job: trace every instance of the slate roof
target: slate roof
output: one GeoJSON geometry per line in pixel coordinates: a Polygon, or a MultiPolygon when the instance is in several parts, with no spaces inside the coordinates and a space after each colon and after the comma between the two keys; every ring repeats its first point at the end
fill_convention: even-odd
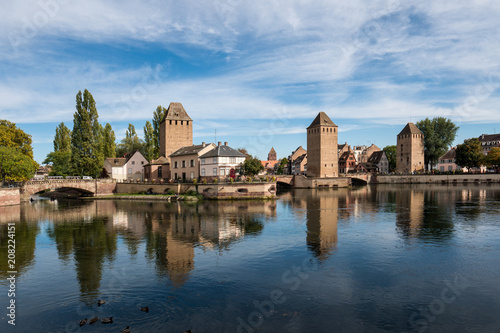
{"type": "Polygon", "coordinates": [[[211,144],[202,145],[204,144],[200,145],[195,145],[183,147],[179,149],[170,155],[169,156],[169,157],[173,157],[187,155],[197,154],[202,150],[208,147],[209,146],[215,147],[215,145],[211,144]]]}
{"type": "Polygon", "coordinates": [[[201,156],[199,158],[216,157],[220,156],[227,157],[246,157],[246,155],[228,146],[222,145],[220,145],[201,156]]]}
{"type": "Polygon", "coordinates": [[[454,160],[456,155],[456,148],[452,148],[442,156],[438,159],[441,160],[454,160]]]}
{"type": "Polygon", "coordinates": [[[480,142],[487,142],[496,141],[500,141],[500,134],[483,134],[478,138],[480,142]]]}
{"type": "Polygon", "coordinates": [[[127,158],[121,157],[123,158],[106,158],[105,161],[106,161],[113,167],[121,167],[127,162],[127,158]]]}
{"type": "Polygon", "coordinates": [[[399,136],[403,135],[416,134],[423,134],[412,122],[408,123],[398,135],[399,136]]]}
{"type": "Polygon", "coordinates": [[[145,165],[163,165],[170,164],[168,160],[163,156],[162,156],[155,160],[154,160],[147,164],[145,165]]]}
{"type": "Polygon", "coordinates": [[[383,152],[385,151],[374,151],[368,160],[367,163],[379,164],[381,160],[385,153],[383,152]]]}
{"type": "Polygon", "coordinates": [[[308,128],[319,126],[321,125],[326,126],[330,126],[339,127],[333,123],[333,122],[328,116],[325,112],[319,112],[317,116],[308,128]]]}
{"type": "Polygon", "coordinates": [[[164,118],[162,122],[166,120],[187,120],[191,121],[192,120],[188,115],[181,103],[171,102],[167,110],[164,118]]]}

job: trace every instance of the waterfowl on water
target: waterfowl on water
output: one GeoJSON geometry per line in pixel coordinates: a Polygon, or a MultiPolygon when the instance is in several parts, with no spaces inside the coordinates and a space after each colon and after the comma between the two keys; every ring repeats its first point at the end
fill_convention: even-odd
{"type": "Polygon", "coordinates": [[[97,303],[98,306],[100,306],[106,303],[106,300],[98,300],[97,303]]]}
{"type": "Polygon", "coordinates": [[[140,310],[146,312],[146,313],[149,312],[149,307],[147,306],[145,307],[140,307],[140,310]]]}
{"type": "Polygon", "coordinates": [[[184,331],[183,333],[192,333],[192,330],[186,330],[188,331],[184,331]]]}
{"type": "Polygon", "coordinates": [[[110,318],[102,318],[101,321],[103,324],[112,323],[113,323],[113,317],[108,317],[110,318]]]}
{"type": "Polygon", "coordinates": [[[130,333],[131,331],[128,325],[126,328],[122,330],[122,333],[130,333]]]}
{"type": "Polygon", "coordinates": [[[98,317],[95,317],[93,318],[89,321],[89,325],[91,325],[96,322],[98,321],[98,317]]]}
{"type": "Polygon", "coordinates": [[[79,323],[81,327],[82,326],[85,325],[87,321],[87,318],[86,318],[82,320],[81,319],[79,323]]]}

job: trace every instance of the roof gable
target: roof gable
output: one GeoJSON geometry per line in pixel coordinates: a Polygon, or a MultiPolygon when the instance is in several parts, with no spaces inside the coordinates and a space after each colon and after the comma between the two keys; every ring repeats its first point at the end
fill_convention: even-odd
{"type": "Polygon", "coordinates": [[[319,112],[318,114],[311,124],[308,128],[319,126],[330,126],[339,127],[333,123],[333,122],[328,116],[325,112],[319,112]]]}
{"type": "Polygon", "coordinates": [[[398,135],[399,136],[403,135],[416,134],[423,134],[418,128],[416,125],[410,122],[411,123],[408,123],[398,135]]]}

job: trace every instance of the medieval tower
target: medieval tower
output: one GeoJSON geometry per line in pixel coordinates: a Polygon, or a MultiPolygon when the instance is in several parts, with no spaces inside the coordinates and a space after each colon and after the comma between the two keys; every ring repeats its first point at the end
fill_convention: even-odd
{"type": "Polygon", "coordinates": [[[397,149],[396,172],[404,174],[406,173],[423,172],[425,163],[424,160],[424,134],[412,123],[408,123],[397,137],[397,149]]]}
{"type": "Polygon", "coordinates": [[[193,122],[183,107],[181,103],[170,103],[165,115],[165,116],[160,125],[160,155],[164,156],[169,160],[169,155],[171,154],[180,148],[193,145],[193,122]]]}
{"type": "Polygon", "coordinates": [[[266,160],[271,161],[277,161],[277,154],[274,148],[272,147],[269,153],[268,154],[268,159],[266,160]]]}
{"type": "Polygon", "coordinates": [[[338,143],[338,128],[324,112],[320,112],[311,124],[307,129],[307,177],[319,177],[323,178],[330,177],[338,177],[338,153],[337,149],[338,143]]]}

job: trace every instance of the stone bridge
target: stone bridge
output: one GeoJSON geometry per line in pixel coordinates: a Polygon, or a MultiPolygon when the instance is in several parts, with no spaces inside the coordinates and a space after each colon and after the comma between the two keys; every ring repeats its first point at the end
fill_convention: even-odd
{"type": "Polygon", "coordinates": [[[30,196],[36,193],[47,190],[52,190],[52,191],[64,189],[74,189],[84,194],[94,196],[114,194],[116,187],[116,181],[109,179],[84,180],[66,179],[62,179],[60,180],[27,181],[20,189],[21,200],[25,201],[29,200],[30,196]]]}
{"type": "Polygon", "coordinates": [[[346,175],[342,175],[341,177],[325,178],[310,178],[300,175],[296,176],[292,175],[280,175],[276,176],[277,182],[280,185],[284,186],[288,186],[296,188],[306,188],[329,187],[344,187],[348,186],[352,184],[357,185],[365,185],[373,181],[371,174],[350,174],[346,175]]]}

